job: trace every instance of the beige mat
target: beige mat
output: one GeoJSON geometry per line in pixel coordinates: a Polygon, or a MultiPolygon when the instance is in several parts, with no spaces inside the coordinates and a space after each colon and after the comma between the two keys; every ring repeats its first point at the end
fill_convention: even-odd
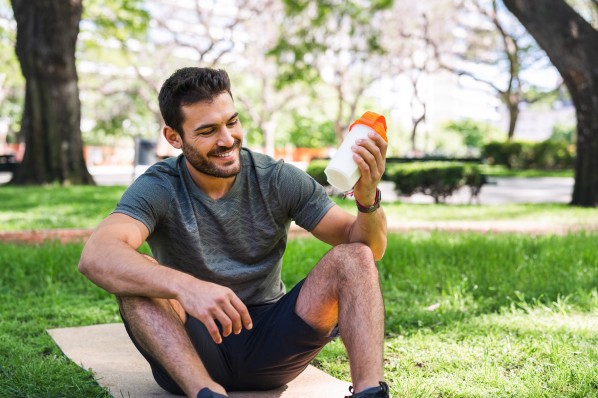
{"type": "MultiPolygon", "coordinates": [[[[131,342],[122,323],[82,327],[54,329],[48,330],[49,333],[65,354],[73,361],[83,368],[92,371],[97,381],[100,385],[108,388],[114,397],[141,398],[155,398],[180,397],[168,393],[161,389],[152,378],[150,367],[131,342]]],[[[278,389],[265,392],[240,392],[230,393],[231,397],[240,398],[275,397],[290,398],[294,397],[311,398],[328,398],[343,397],[347,395],[349,383],[343,382],[310,365],[299,377],[289,384],[278,389]]]]}

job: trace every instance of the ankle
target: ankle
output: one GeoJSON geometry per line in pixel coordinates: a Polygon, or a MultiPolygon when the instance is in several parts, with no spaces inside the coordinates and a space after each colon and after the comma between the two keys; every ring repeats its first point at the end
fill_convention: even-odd
{"type": "Polygon", "coordinates": [[[215,392],[206,387],[199,391],[197,395],[197,398],[218,398],[227,397],[227,395],[215,392]]]}
{"type": "Polygon", "coordinates": [[[378,386],[372,387],[368,387],[356,393],[352,387],[350,387],[351,396],[344,398],[389,398],[389,391],[387,383],[381,381],[378,386]]]}

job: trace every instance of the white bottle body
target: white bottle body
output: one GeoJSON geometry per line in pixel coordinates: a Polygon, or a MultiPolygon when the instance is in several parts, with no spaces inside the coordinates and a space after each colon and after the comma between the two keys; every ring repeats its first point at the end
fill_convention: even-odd
{"type": "Polygon", "coordinates": [[[361,176],[359,168],[353,159],[353,152],[351,148],[359,138],[367,139],[369,133],[375,130],[363,124],[355,124],[344,138],[344,139],[336,153],[327,166],[325,170],[328,182],[341,191],[348,191],[352,189],[361,176]]]}

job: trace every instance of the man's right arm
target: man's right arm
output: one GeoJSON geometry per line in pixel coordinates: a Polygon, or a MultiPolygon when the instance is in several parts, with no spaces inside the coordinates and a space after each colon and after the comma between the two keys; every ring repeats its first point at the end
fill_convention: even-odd
{"type": "Polygon", "coordinates": [[[153,261],[137,251],[149,234],[147,226],[129,216],[119,213],[113,213],[100,224],[86,243],[79,264],[79,271],[94,283],[111,293],[123,296],[140,296],[178,300],[187,312],[204,323],[217,343],[222,341],[214,320],[218,320],[224,328],[223,336],[227,336],[230,332],[239,333],[242,327],[251,328],[251,320],[245,306],[237,296],[228,288],[204,281],[187,274],[159,264],[153,261]]]}

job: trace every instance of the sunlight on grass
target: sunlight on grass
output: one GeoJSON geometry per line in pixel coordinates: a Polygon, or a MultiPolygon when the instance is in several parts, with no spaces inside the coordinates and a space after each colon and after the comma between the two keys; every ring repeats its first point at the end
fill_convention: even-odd
{"type": "MultiPolygon", "coordinates": [[[[39,187],[22,187],[0,186],[0,231],[60,228],[93,228],[114,209],[126,187],[122,186],[74,187],[47,186],[39,187]]],[[[394,224],[414,222],[449,222],[524,221],[536,223],[583,226],[598,226],[598,211],[594,209],[572,207],[565,204],[512,204],[485,206],[473,205],[444,205],[391,203],[385,202],[383,205],[388,218],[394,224]]],[[[339,205],[355,215],[356,209],[353,199],[333,198],[339,205]]]]}

